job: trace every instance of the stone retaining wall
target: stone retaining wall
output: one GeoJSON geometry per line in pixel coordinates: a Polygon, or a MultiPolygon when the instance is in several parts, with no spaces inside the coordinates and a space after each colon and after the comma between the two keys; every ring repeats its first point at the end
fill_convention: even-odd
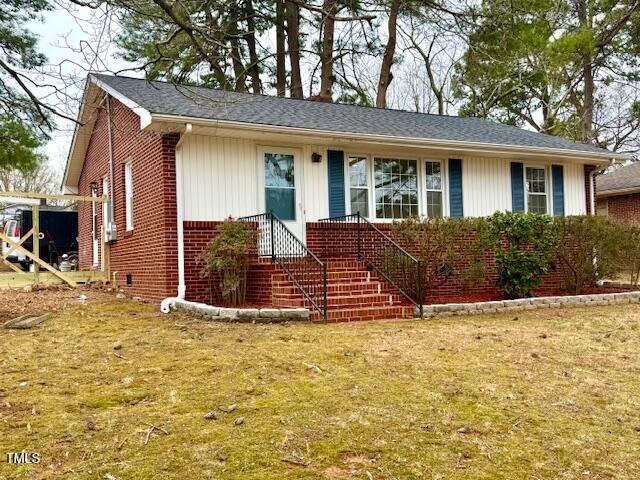
{"type": "MultiPolygon", "coordinates": [[[[423,309],[423,318],[432,318],[454,316],[518,312],[548,308],[571,307],[598,306],[625,304],[640,304],[640,291],[627,292],[570,296],[556,296],[509,300],[468,303],[457,303],[426,305],[423,309]]],[[[274,323],[286,321],[310,321],[310,310],[303,308],[225,308],[212,306],[202,303],[192,302],[175,298],[169,298],[162,301],[161,310],[164,314],[176,310],[190,313],[207,320],[211,320],[254,323],[274,323]]],[[[418,311],[415,317],[419,317],[418,311]]]]}
{"type": "Polygon", "coordinates": [[[585,295],[540,297],[512,300],[495,301],[461,304],[457,303],[426,305],[423,309],[423,318],[441,317],[457,315],[466,315],[500,313],[526,311],[547,308],[592,306],[597,305],[630,304],[640,303],[640,290],[630,292],[585,295]]]}
{"type": "Polygon", "coordinates": [[[228,321],[237,322],[274,323],[286,321],[308,321],[310,317],[310,311],[304,308],[228,308],[212,306],[202,303],[188,301],[176,298],[168,298],[163,301],[161,305],[161,312],[166,313],[173,311],[184,311],[195,315],[206,320],[228,321]]]}

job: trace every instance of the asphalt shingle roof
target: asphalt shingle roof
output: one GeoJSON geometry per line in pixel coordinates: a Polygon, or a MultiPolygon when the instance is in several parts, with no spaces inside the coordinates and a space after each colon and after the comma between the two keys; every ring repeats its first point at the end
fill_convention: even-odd
{"type": "Polygon", "coordinates": [[[95,75],[95,77],[153,114],[163,114],[276,126],[312,129],[324,131],[357,134],[372,134],[397,137],[460,141],[495,145],[559,149],[603,155],[608,151],[596,147],[572,142],[562,138],[525,130],[484,119],[436,115],[397,110],[366,107],[224,91],[201,87],[179,86],[165,82],[145,80],[119,76],[95,75]]]}
{"type": "Polygon", "coordinates": [[[596,177],[597,179],[597,186],[596,191],[599,193],[605,193],[611,191],[615,191],[632,189],[636,189],[640,190],[640,162],[635,162],[625,166],[620,167],[613,171],[596,177]]]}

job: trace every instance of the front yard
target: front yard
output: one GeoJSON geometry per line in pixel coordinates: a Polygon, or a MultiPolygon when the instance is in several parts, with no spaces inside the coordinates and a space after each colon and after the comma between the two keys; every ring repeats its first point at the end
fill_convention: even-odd
{"type": "MultiPolygon", "coordinates": [[[[640,310],[637,305],[542,311],[503,315],[339,325],[248,325],[207,323],[180,315],[163,316],[150,306],[87,290],[85,302],[77,299],[82,292],[33,292],[53,305],[64,296],[65,308],[37,329],[22,331],[0,329],[0,478],[139,479],[368,479],[463,478],[631,479],[640,477],[640,310]],[[9,465],[4,453],[24,450],[42,454],[38,465],[9,465]],[[217,419],[203,418],[213,410],[217,419]]],[[[1,293],[0,317],[10,315],[9,295],[1,293]]]]}

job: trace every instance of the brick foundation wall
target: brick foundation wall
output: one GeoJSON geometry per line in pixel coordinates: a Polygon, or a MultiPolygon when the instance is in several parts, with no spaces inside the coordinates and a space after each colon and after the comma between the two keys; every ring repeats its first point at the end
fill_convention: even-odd
{"type": "Polygon", "coordinates": [[[606,201],[608,204],[608,216],[629,223],[640,223],[640,192],[638,193],[623,195],[617,195],[599,199],[598,202],[606,201]]]}
{"type": "MultiPolygon", "coordinates": [[[[115,276],[118,285],[129,293],[154,301],[178,294],[175,171],[175,146],[179,138],[178,134],[164,134],[140,131],[140,118],[127,107],[112,98],[111,103],[112,127],[114,154],[114,183],[111,187],[115,209],[115,221],[118,231],[118,239],[110,245],[110,262],[111,272],[117,272],[115,276]],[[134,202],[134,230],[126,232],[125,214],[124,165],[127,161],[132,161],[134,202]],[[132,286],[127,288],[125,279],[128,273],[132,278],[132,286]]],[[[78,187],[80,195],[91,195],[90,182],[97,182],[102,195],[102,179],[109,176],[109,157],[107,111],[104,103],[97,109],[97,117],[88,148],[78,187]]],[[[79,202],[79,245],[80,265],[82,269],[92,269],[92,208],[90,202],[79,202]]],[[[102,206],[98,204],[99,231],[103,229],[102,206]]],[[[102,259],[102,245],[100,253],[102,259]]]]}
{"type": "MultiPolygon", "coordinates": [[[[307,223],[307,247],[322,258],[337,256],[352,256],[356,254],[357,248],[357,224],[350,224],[307,223]]],[[[460,279],[454,275],[444,276],[438,281],[429,295],[433,297],[444,297],[460,295],[482,295],[490,297],[502,297],[496,285],[498,279],[492,252],[484,252],[484,259],[487,265],[487,272],[482,282],[470,286],[464,285],[460,279]]],[[[472,234],[462,239],[461,249],[456,256],[457,260],[453,267],[455,271],[462,271],[470,265],[472,260],[468,252],[475,239],[472,234]]],[[[562,271],[557,270],[544,275],[539,290],[543,292],[553,292],[562,290],[564,286],[562,271]]],[[[381,230],[392,237],[392,225],[385,223],[375,225],[381,230]]],[[[394,239],[412,254],[418,255],[417,248],[404,244],[399,238],[394,239]]]]}
{"type": "MultiPolygon", "coordinates": [[[[186,300],[221,305],[223,302],[220,285],[220,277],[210,279],[201,277],[201,272],[204,266],[203,255],[209,243],[215,236],[217,226],[222,222],[210,221],[185,221],[184,228],[185,269],[186,300]]],[[[278,267],[266,262],[258,262],[249,269],[247,281],[246,303],[253,306],[272,306],[272,274],[280,271],[278,267]]]]}

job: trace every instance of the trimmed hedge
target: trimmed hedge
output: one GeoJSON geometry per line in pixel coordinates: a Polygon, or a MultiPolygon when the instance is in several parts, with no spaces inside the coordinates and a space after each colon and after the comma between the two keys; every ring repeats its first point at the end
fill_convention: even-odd
{"type": "Polygon", "coordinates": [[[460,278],[463,285],[476,281],[486,274],[486,257],[493,258],[498,274],[497,286],[507,298],[530,297],[540,284],[544,274],[555,268],[562,269],[566,292],[580,294],[601,280],[626,277],[630,284],[637,285],[640,278],[640,226],[621,223],[604,217],[589,216],[556,217],[530,213],[499,212],[489,217],[472,219],[407,219],[394,225],[394,234],[419,255],[426,268],[424,285],[427,295],[435,287],[438,280],[452,275],[460,278]],[[455,257],[463,248],[470,261],[461,271],[455,271],[455,257]],[[471,248],[462,239],[471,235],[476,235],[471,248]]]}

